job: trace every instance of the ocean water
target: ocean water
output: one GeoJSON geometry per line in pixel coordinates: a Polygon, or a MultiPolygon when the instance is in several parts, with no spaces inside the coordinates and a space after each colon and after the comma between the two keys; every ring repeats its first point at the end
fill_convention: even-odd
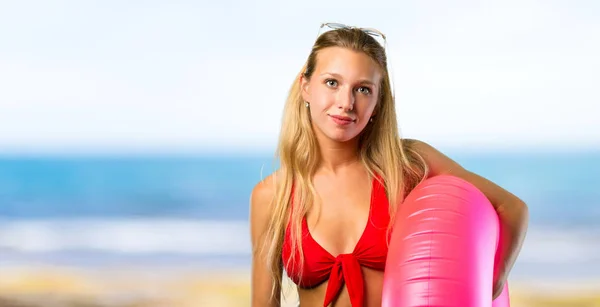
{"type": "MultiPolygon", "coordinates": [[[[88,265],[127,264],[185,264],[210,267],[221,266],[248,267],[250,262],[248,215],[249,195],[254,185],[273,171],[276,164],[270,156],[202,156],[185,155],[103,156],[0,156],[0,266],[34,262],[88,265]]],[[[514,271],[516,275],[526,277],[600,276],[600,152],[570,153],[533,152],[529,153],[458,153],[449,155],[469,169],[494,181],[528,202],[531,216],[530,228],[525,245],[514,271]]]]}

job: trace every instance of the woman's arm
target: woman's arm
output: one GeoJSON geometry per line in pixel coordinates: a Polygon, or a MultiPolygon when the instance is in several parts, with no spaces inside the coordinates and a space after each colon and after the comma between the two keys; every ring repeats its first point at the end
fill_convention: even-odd
{"type": "Polygon", "coordinates": [[[252,251],[251,306],[280,306],[280,293],[279,286],[276,290],[274,297],[271,296],[273,283],[271,276],[271,272],[268,268],[267,263],[267,250],[263,247],[265,242],[264,238],[267,230],[271,212],[271,203],[274,193],[274,186],[272,183],[272,176],[269,176],[254,187],[250,199],[250,228],[252,251]]]}
{"type": "Polygon", "coordinates": [[[515,262],[519,254],[525,238],[528,226],[529,215],[527,206],[523,201],[513,194],[485,178],[467,170],[457,163],[433,147],[423,142],[416,140],[408,140],[409,144],[418,152],[421,154],[427,163],[430,171],[429,177],[444,174],[456,176],[468,181],[484,193],[496,210],[498,214],[500,222],[500,236],[502,240],[499,243],[499,252],[497,255],[502,260],[494,274],[494,280],[493,299],[501,294],[502,289],[515,262]]]}

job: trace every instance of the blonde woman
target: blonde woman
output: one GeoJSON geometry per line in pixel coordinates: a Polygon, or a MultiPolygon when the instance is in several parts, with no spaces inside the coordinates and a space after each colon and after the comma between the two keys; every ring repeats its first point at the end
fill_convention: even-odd
{"type": "Polygon", "coordinates": [[[280,306],[283,272],[296,283],[301,306],[380,306],[388,237],[394,213],[406,195],[421,181],[432,176],[447,174],[465,179],[481,190],[495,207],[501,222],[505,248],[501,252],[503,265],[494,280],[493,298],[500,294],[522,245],[528,223],[528,208],[522,200],[490,181],[465,169],[432,146],[417,140],[404,139],[400,137],[384,47],[378,40],[386,38],[380,31],[345,26],[340,24],[322,24],[331,29],[318,37],[303,68],[292,85],[285,107],[278,147],[279,169],[256,185],[252,191],[250,208],[251,240],[253,249],[252,272],[252,306],[280,306]]]}

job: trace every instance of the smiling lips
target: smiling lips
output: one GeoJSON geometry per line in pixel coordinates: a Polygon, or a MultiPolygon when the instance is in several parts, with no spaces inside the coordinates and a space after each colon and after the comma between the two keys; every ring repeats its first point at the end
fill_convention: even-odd
{"type": "Polygon", "coordinates": [[[336,124],[341,125],[348,125],[355,122],[355,120],[350,117],[337,115],[329,115],[330,117],[336,124]]]}

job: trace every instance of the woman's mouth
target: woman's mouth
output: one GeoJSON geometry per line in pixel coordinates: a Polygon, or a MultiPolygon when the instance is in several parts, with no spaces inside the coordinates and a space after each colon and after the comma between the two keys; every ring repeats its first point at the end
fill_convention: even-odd
{"type": "Polygon", "coordinates": [[[350,117],[338,115],[329,115],[329,116],[336,124],[345,126],[351,124],[355,122],[355,119],[354,119],[350,117]]]}

